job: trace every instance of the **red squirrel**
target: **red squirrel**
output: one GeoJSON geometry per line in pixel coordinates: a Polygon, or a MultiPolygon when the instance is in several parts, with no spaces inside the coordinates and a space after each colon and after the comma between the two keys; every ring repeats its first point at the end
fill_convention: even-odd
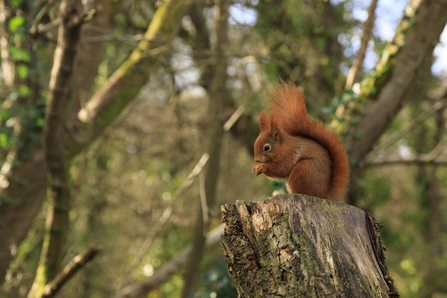
{"type": "Polygon", "coordinates": [[[334,132],[326,128],[324,124],[310,117],[306,111],[304,95],[292,83],[279,83],[272,89],[272,93],[267,97],[266,109],[269,113],[263,112],[260,116],[260,133],[255,143],[254,149],[256,162],[252,169],[256,176],[263,174],[272,179],[286,180],[289,192],[308,195],[339,202],[345,194],[349,177],[349,167],[346,149],[339,136],[334,132]]]}

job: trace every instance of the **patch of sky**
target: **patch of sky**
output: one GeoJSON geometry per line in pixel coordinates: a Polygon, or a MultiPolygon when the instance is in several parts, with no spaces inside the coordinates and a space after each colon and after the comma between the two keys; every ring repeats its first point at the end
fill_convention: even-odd
{"type": "MultiPolygon", "coordinates": [[[[242,4],[234,4],[229,8],[230,16],[229,20],[230,24],[239,24],[244,25],[253,26],[256,24],[257,16],[257,11],[242,4]]],[[[251,1],[254,2],[256,1],[251,1]]],[[[257,0],[256,3],[257,5],[257,0]]]]}
{"type": "Polygon", "coordinates": [[[191,46],[182,43],[180,39],[176,39],[173,43],[177,50],[176,54],[173,55],[170,60],[170,64],[176,71],[175,78],[175,82],[178,88],[183,89],[195,84],[198,80],[200,76],[198,69],[194,67],[193,60],[191,56],[192,52],[191,46]]]}

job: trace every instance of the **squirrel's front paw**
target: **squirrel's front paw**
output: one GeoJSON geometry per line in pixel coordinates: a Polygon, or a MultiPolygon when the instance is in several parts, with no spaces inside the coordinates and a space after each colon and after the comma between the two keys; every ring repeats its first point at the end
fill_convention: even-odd
{"type": "Polygon", "coordinates": [[[262,164],[263,163],[256,163],[253,167],[252,169],[253,173],[257,176],[263,173],[264,171],[262,164]]]}

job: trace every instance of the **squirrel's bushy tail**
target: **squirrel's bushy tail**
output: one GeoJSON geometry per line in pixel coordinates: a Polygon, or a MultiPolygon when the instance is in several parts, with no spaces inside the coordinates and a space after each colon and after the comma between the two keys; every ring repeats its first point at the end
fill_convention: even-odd
{"type": "Polygon", "coordinates": [[[328,150],[332,163],[332,170],[330,186],[326,199],[338,201],[342,199],[346,191],[349,178],[349,165],[345,146],[337,133],[327,128],[324,124],[317,120],[312,118],[307,114],[304,95],[293,84],[285,82],[280,82],[274,87],[267,98],[267,104],[266,108],[270,113],[270,124],[272,127],[276,125],[283,129],[290,135],[300,135],[314,140],[320,144],[328,150]]]}

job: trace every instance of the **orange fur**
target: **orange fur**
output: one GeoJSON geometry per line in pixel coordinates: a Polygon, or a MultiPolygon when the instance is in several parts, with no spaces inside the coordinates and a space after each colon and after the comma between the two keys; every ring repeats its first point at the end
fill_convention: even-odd
{"type": "Polygon", "coordinates": [[[326,128],[324,124],[312,118],[307,114],[304,97],[292,83],[280,83],[275,86],[271,95],[267,100],[268,116],[264,111],[261,115],[261,132],[255,144],[255,159],[256,163],[253,168],[253,172],[257,175],[262,173],[272,179],[287,179],[289,190],[293,193],[300,193],[336,201],[341,200],[345,193],[349,177],[349,165],[345,147],[340,138],[336,133],[326,128]],[[268,145],[269,151],[265,150],[268,145]]]}

